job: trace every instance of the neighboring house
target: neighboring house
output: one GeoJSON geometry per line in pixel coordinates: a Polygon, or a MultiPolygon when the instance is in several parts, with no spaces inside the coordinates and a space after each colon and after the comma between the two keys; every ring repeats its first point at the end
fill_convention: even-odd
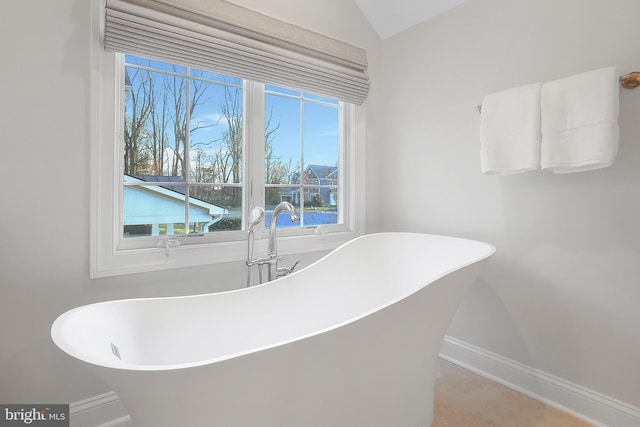
{"type": "MultiPolygon", "coordinates": [[[[330,186],[338,186],[338,168],[334,166],[314,165],[309,165],[304,171],[302,184],[306,186],[307,190],[305,194],[305,205],[312,206],[336,206],[335,189],[330,186]]],[[[298,187],[285,190],[281,196],[281,200],[287,200],[297,205],[300,205],[300,191],[298,187]]],[[[301,184],[300,173],[294,173],[291,178],[291,184],[301,184]]]]}
{"type": "MultiPolygon", "coordinates": [[[[176,182],[177,185],[172,187],[149,185],[124,186],[124,210],[123,214],[124,226],[124,232],[130,236],[159,235],[162,227],[162,234],[173,235],[174,225],[179,224],[183,226],[185,219],[185,187],[181,177],[171,176],[131,176],[125,175],[124,182],[176,182]]],[[[189,221],[193,228],[195,223],[195,230],[191,228],[192,232],[206,232],[208,227],[222,219],[224,215],[228,213],[224,208],[190,197],[189,202],[189,221]]]]}

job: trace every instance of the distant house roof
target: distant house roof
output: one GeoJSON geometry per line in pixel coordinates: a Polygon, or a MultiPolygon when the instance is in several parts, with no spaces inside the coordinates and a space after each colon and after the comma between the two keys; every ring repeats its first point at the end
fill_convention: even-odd
{"type": "MultiPolygon", "coordinates": [[[[329,184],[338,180],[338,168],[334,166],[318,165],[309,165],[305,170],[305,181],[316,180],[318,184],[323,184],[321,185],[329,184]]],[[[293,183],[300,183],[300,172],[295,172],[291,175],[290,182],[293,183]]]]}
{"type": "MultiPolygon", "coordinates": [[[[180,183],[184,183],[182,176],[170,176],[148,175],[134,175],[130,176],[138,180],[146,182],[163,182],[180,183]]],[[[186,192],[186,187],[183,185],[173,185],[169,186],[163,185],[161,187],[170,189],[184,195],[186,192]]]]}
{"type": "Polygon", "coordinates": [[[313,178],[320,179],[337,179],[338,168],[334,166],[314,165],[309,165],[306,170],[307,174],[311,175],[313,178]]]}
{"type": "MultiPolygon", "coordinates": [[[[157,224],[180,223],[184,222],[184,207],[186,186],[182,185],[171,186],[161,185],[147,185],[143,186],[124,186],[124,225],[141,224],[157,224]]],[[[216,218],[228,213],[226,209],[190,196],[189,201],[189,210],[190,222],[211,222],[216,218]]],[[[124,175],[124,182],[174,182],[179,183],[183,182],[181,177],[143,176],[135,176],[124,175]]]]}

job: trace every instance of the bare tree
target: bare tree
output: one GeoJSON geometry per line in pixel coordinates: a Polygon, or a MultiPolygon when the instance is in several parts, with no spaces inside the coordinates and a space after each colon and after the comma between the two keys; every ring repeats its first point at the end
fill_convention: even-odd
{"type": "Polygon", "coordinates": [[[153,81],[149,73],[145,73],[141,70],[137,69],[127,69],[126,79],[127,83],[125,90],[125,119],[124,140],[125,144],[124,151],[124,173],[127,175],[133,175],[141,173],[139,169],[144,169],[146,164],[143,154],[145,151],[143,145],[148,136],[148,130],[147,123],[151,112],[152,104],[150,95],[153,87],[153,81]]]}
{"type": "Polygon", "coordinates": [[[226,128],[219,139],[215,141],[218,147],[214,160],[216,174],[215,179],[221,183],[239,183],[241,178],[241,172],[243,145],[243,119],[242,112],[241,91],[237,89],[232,89],[225,85],[224,98],[219,107],[221,115],[215,125],[222,123],[226,124],[226,128]]]}
{"type": "MultiPolygon", "coordinates": [[[[214,122],[208,121],[190,122],[197,116],[196,112],[206,101],[206,83],[200,80],[187,78],[174,74],[160,74],[143,68],[127,67],[127,77],[131,77],[127,89],[125,107],[125,174],[134,175],[146,174],[180,176],[187,182],[186,172],[191,168],[190,179],[196,182],[227,183],[240,183],[243,157],[243,119],[242,90],[225,85],[224,97],[219,106],[220,118],[214,122]],[[188,135],[199,129],[224,125],[220,138],[206,143],[192,141],[190,147],[194,161],[190,168],[186,167],[185,151],[188,135]],[[213,153],[203,149],[212,143],[217,146],[213,153]],[[187,84],[189,84],[189,97],[187,102],[187,84]]],[[[267,183],[278,184],[290,182],[293,170],[291,158],[285,161],[274,153],[274,144],[280,124],[273,124],[273,110],[266,119],[265,134],[265,178],[267,183]]]]}
{"type": "Polygon", "coordinates": [[[187,129],[187,114],[193,118],[198,107],[204,103],[205,83],[197,80],[192,80],[188,108],[186,98],[188,80],[182,76],[162,74],[145,69],[127,67],[127,87],[125,97],[125,148],[124,152],[125,174],[134,175],[138,174],[169,175],[186,177],[185,158],[185,146],[188,132],[192,133],[199,128],[214,126],[210,123],[200,123],[187,129]]]}
{"type": "MultiPolygon", "coordinates": [[[[151,175],[164,175],[164,158],[168,140],[167,130],[167,126],[169,118],[168,91],[162,90],[160,94],[160,100],[157,99],[156,89],[150,92],[152,110],[150,115],[151,123],[150,134],[152,147],[152,156],[151,175]]],[[[167,81],[166,76],[163,76],[163,88],[167,88],[167,81]]]]}
{"type": "Polygon", "coordinates": [[[169,86],[172,99],[171,121],[173,125],[173,143],[171,149],[173,154],[170,169],[170,175],[175,176],[181,176],[185,179],[184,156],[184,149],[186,141],[186,115],[187,111],[186,100],[186,79],[175,75],[168,79],[169,86]]]}

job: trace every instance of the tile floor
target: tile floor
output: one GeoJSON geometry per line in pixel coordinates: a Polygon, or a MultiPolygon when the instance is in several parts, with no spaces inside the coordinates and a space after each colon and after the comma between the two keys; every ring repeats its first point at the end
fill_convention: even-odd
{"type": "Polygon", "coordinates": [[[591,427],[592,425],[573,416],[546,405],[525,395],[489,380],[451,363],[441,359],[435,390],[434,421],[431,427],[591,427]]]}

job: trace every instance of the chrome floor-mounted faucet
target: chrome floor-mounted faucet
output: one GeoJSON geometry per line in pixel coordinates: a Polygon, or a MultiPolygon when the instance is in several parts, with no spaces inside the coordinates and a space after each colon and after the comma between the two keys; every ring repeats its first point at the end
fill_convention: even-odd
{"type": "Polygon", "coordinates": [[[265,210],[261,206],[257,206],[252,209],[249,216],[248,223],[249,224],[248,231],[247,254],[247,258],[246,262],[247,268],[247,282],[246,286],[249,287],[251,284],[251,270],[254,264],[253,256],[254,242],[254,234],[253,227],[261,222],[264,218],[265,214],[265,210]]]}
{"type": "MultiPolygon", "coordinates": [[[[253,265],[257,265],[259,269],[259,281],[263,284],[262,267],[266,264],[268,267],[268,272],[267,281],[290,274],[295,268],[299,262],[297,259],[291,268],[279,267],[278,263],[284,259],[278,256],[277,249],[277,241],[276,237],[277,221],[281,213],[286,210],[289,214],[293,223],[299,221],[299,217],[291,203],[285,201],[278,204],[273,211],[270,221],[269,230],[267,255],[264,257],[253,259],[253,226],[262,220],[262,217],[253,225],[250,217],[249,242],[248,256],[246,264],[249,269],[247,279],[247,287],[250,286],[250,270],[253,265]]],[[[251,218],[255,217],[252,213],[251,218]]]]}

